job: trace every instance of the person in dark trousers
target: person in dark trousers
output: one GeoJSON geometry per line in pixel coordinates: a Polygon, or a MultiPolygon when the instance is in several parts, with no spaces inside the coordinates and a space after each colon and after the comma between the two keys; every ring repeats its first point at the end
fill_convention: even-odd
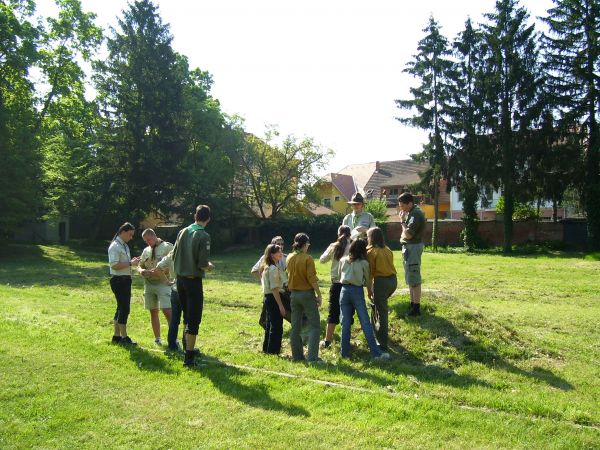
{"type": "Polygon", "coordinates": [[[214,265],[209,261],[210,255],[210,236],[205,230],[206,225],[210,222],[211,218],[210,208],[205,205],[200,205],[196,208],[195,217],[195,222],[179,232],[173,251],[173,260],[175,272],[177,276],[177,289],[186,325],[185,338],[185,354],[184,365],[190,367],[194,365],[195,354],[194,349],[202,318],[204,297],[202,280],[206,272],[214,270],[214,265]]]}
{"type": "Polygon", "coordinates": [[[393,252],[386,246],[382,230],[378,227],[373,227],[368,230],[367,234],[368,240],[367,253],[367,257],[369,264],[369,281],[367,285],[368,297],[372,301],[371,308],[371,321],[380,349],[387,352],[388,346],[388,319],[389,311],[388,300],[395,291],[397,287],[397,281],[396,270],[393,263],[393,252]]]}
{"type": "MultiPolygon", "coordinates": [[[[288,280],[287,282],[286,261],[287,256],[284,252],[284,238],[278,235],[273,237],[270,243],[278,245],[281,249],[282,253],[282,257],[277,264],[281,274],[284,286],[284,291],[282,295],[282,300],[286,309],[286,316],[283,318],[289,321],[291,317],[290,297],[290,293],[287,288],[288,280]]],[[[257,279],[260,282],[262,278],[262,271],[264,268],[264,255],[263,253],[251,269],[251,275],[257,279]]],[[[259,319],[259,323],[264,329],[266,321],[266,304],[262,300],[262,310],[259,319]]]]}
{"type": "Polygon", "coordinates": [[[114,333],[111,342],[115,344],[136,345],[127,334],[127,323],[130,310],[132,278],[131,277],[131,267],[138,265],[140,258],[136,257],[132,258],[130,250],[127,244],[133,237],[135,233],[135,227],[130,223],[127,222],[120,226],[108,249],[109,268],[111,277],[110,282],[111,289],[116,298],[117,306],[113,321],[114,325],[114,333]]]}
{"type": "Polygon", "coordinates": [[[410,297],[410,307],[408,312],[408,316],[416,316],[420,315],[421,284],[422,284],[421,269],[421,259],[424,247],[422,238],[426,225],[426,219],[424,214],[420,208],[414,204],[414,198],[412,194],[405,192],[399,196],[398,210],[402,226],[402,233],[400,241],[402,248],[403,261],[405,280],[409,287],[410,297]]]}
{"type": "Polygon", "coordinates": [[[314,261],[307,251],[310,245],[309,238],[305,233],[297,233],[294,239],[293,253],[287,256],[288,285],[291,292],[291,321],[292,327],[290,335],[290,342],[293,360],[305,360],[301,332],[303,314],[307,317],[308,345],[308,354],[306,360],[310,362],[315,362],[319,361],[318,355],[319,349],[320,320],[319,309],[322,301],[314,261]]]}
{"type": "Polygon", "coordinates": [[[261,274],[261,284],[264,297],[264,301],[266,312],[265,330],[263,342],[263,352],[270,354],[279,354],[281,350],[281,346],[283,333],[283,319],[286,314],[286,311],[282,301],[282,294],[284,290],[284,280],[278,263],[283,258],[282,248],[275,244],[269,244],[265,249],[261,274]]]}
{"type": "Polygon", "coordinates": [[[338,237],[337,241],[330,244],[320,257],[320,262],[325,263],[331,260],[331,284],[329,292],[329,303],[327,323],[325,338],[320,343],[320,348],[327,348],[331,346],[336,325],[340,323],[340,308],[339,299],[342,286],[339,280],[339,261],[343,256],[347,256],[351,242],[350,238],[351,230],[349,226],[341,225],[338,229],[338,237]]]}

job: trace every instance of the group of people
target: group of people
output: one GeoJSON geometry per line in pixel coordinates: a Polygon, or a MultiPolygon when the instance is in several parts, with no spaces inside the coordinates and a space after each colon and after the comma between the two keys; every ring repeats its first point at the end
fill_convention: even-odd
{"type": "Polygon", "coordinates": [[[196,209],[193,223],[179,232],[174,245],[160,239],[152,229],[143,230],[142,237],[147,245],[140,257],[132,257],[127,243],[134,237],[135,227],[127,222],[120,227],[108,249],[111,288],[117,301],[117,306],[114,318],[114,332],[112,343],[131,346],[137,345],[128,335],[126,325],[130,309],[132,277],[132,268],[137,267],[138,272],[144,279],[144,307],[149,310],[156,343],[161,345],[159,315],[159,307],[169,322],[167,349],[174,351],[180,350],[180,346],[177,340],[179,326],[183,315],[184,330],[182,338],[183,347],[185,352],[184,365],[193,367],[195,358],[200,352],[194,347],[202,318],[204,298],[202,281],[206,272],[214,270],[214,266],[210,260],[210,236],[204,229],[211,219],[210,207],[200,204],[196,209]]]}
{"type": "MultiPolygon", "coordinates": [[[[396,289],[397,281],[392,252],[385,244],[382,230],[376,226],[372,215],[364,210],[364,200],[359,192],[348,202],[354,211],[345,217],[338,231],[338,237],[319,258],[322,263],[331,262],[331,286],[329,292],[329,311],[324,339],[320,341],[320,308],[322,301],[314,260],[309,254],[310,240],[307,234],[299,233],[295,236],[291,255],[284,254],[284,239],[280,236],[275,236],[251,271],[261,282],[263,298],[264,353],[275,354],[281,353],[284,317],[291,321],[290,343],[293,360],[319,361],[319,349],[331,346],[336,325],[341,323],[341,357],[350,356],[350,334],[353,317],[356,312],[372,356],[379,359],[388,359],[388,299],[396,289]],[[364,295],[366,286],[372,314],[369,318],[364,295]],[[309,351],[304,355],[304,342],[309,351]]],[[[177,339],[182,316],[184,327],[182,342],[185,353],[184,366],[193,366],[200,351],[194,347],[202,319],[204,298],[203,277],[215,268],[210,260],[210,236],[204,229],[211,219],[210,207],[200,204],[196,209],[193,223],[179,232],[174,245],[160,239],[152,229],[143,230],[142,237],[147,245],[140,257],[132,257],[127,243],[134,237],[135,227],[127,222],[120,227],[108,249],[111,287],[117,302],[112,343],[130,346],[137,345],[127,334],[127,322],[130,310],[132,273],[135,267],[144,280],[144,305],[149,311],[156,344],[161,345],[159,314],[160,308],[169,323],[167,350],[177,351],[181,348],[177,339]]],[[[411,305],[408,315],[420,315],[422,234],[425,228],[425,218],[409,192],[399,196],[398,210],[402,225],[402,249],[405,278],[410,290],[411,305]]]]}
{"type": "MultiPolygon", "coordinates": [[[[250,272],[261,279],[263,299],[264,328],[263,351],[267,353],[279,354],[281,350],[284,317],[291,321],[290,343],[293,360],[319,361],[319,348],[327,348],[331,346],[336,325],[341,324],[340,356],[350,357],[350,337],[354,314],[356,313],[373,359],[389,359],[388,346],[389,309],[388,300],[397,288],[397,280],[392,251],[386,246],[382,230],[376,226],[372,215],[364,210],[364,201],[361,193],[355,193],[349,203],[354,211],[344,217],[343,224],[339,227],[337,240],[329,245],[320,258],[321,263],[331,262],[331,281],[327,325],[324,339],[319,342],[320,330],[320,316],[319,311],[322,301],[314,260],[308,253],[310,239],[304,232],[296,234],[292,247],[293,252],[288,256],[283,253],[284,242],[280,236],[274,237],[250,272]],[[369,318],[364,295],[365,286],[372,311],[369,318]],[[307,354],[304,354],[302,330],[306,334],[307,354]]],[[[402,230],[401,240],[405,280],[409,286],[410,304],[408,315],[415,316],[420,314],[422,237],[426,223],[425,216],[414,202],[414,198],[409,192],[399,196],[398,213],[401,220],[402,230]]]]}

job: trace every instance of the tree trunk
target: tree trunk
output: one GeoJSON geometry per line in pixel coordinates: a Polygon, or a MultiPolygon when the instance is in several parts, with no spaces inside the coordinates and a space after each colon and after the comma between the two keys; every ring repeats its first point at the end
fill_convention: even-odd
{"type": "Polygon", "coordinates": [[[477,247],[477,243],[479,239],[477,230],[478,228],[477,205],[478,195],[478,188],[473,177],[467,176],[462,188],[463,198],[463,222],[464,226],[463,231],[463,244],[466,251],[473,251],[477,247]]]}
{"type": "Polygon", "coordinates": [[[434,185],[434,220],[432,230],[432,247],[434,252],[436,252],[438,247],[438,229],[439,207],[439,187],[440,179],[439,175],[435,174],[433,179],[434,185]]]}

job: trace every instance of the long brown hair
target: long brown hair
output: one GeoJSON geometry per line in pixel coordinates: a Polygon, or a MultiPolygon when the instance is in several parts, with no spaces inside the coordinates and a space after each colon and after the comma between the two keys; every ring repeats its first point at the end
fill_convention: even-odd
{"type": "Polygon", "coordinates": [[[346,247],[351,235],[351,231],[350,227],[345,225],[341,225],[338,229],[338,238],[336,242],[334,247],[333,258],[339,261],[343,257],[346,247]]]}
{"type": "Polygon", "coordinates": [[[352,262],[356,260],[363,259],[367,260],[367,243],[362,239],[355,239],[352,243],[349,249],[349,261],[352,262]]]}
{"type": "Polygon", "coordinates": [[[276,263],[273,258],[273,255],[281,251],[281,247],[279,245],[275,244],[270,244],[266,246],[263,258],[263,264],[262,262],[263,270],[268,269],[268,267],[272,265],[276,265],[276,263]]]}
{"type": "Polygon", "coordinates": [[[380,227],[371,227],[367,232],[368,243],[372,246],[381,248],[385,248],[385,242],[383,233],[380,227]]]}

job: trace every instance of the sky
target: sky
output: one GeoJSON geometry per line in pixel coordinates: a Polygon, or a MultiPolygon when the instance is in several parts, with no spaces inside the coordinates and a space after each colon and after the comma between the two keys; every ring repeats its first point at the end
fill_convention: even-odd
{"type": "MultiPolygon", "coordinates": [[[[427,138],[425,132],[402,125],[394,118],[407,113],[397,109],[394,99],[410,99],[409,89],[419,81],[402,72],[417,50],[418,41],[424,37],[423,30],[432,14],[440,26],[443,34],[451,41],[462,28],[468,16],[476,23],[484,22],[484,13],[493,11],[495,0],[424,0],[418,1],[377,0],[154,0],[164,23],[169,24],[173,38],[173,49],[188,57],[191,68],[198,67],[211,73],[214,81],[212,95],[220,101],[223,112],[244,117],[246,131],[263,137],[267,125],[277,125],[282,135],[310,136],[322,147],[333,149],[336,153],[327,170],[333,173],[349,164],[402,159],[420,151],[427,138]]],[[[82,0],[83,9],[97,14],[97,24],[107,30],[111,26],[116,27],[116,18],[127,5],[125,0],[82,0]]],[[[530,13],[532,21],[552,7],[552,0],[520,0],[530,13]]],[[[38,10],[42,13],[49,10],[52,0],[38,0],[38,10]]]]}

